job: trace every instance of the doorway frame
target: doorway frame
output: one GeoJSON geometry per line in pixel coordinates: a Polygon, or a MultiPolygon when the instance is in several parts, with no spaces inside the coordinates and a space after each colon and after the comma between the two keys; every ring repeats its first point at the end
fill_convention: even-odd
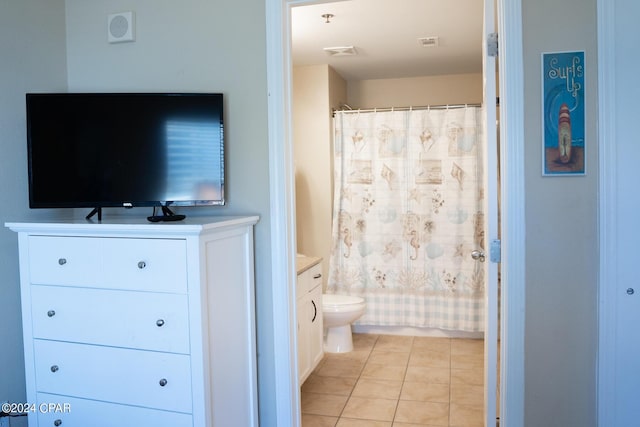
{"type": "Polygon", "coordinates": [[[599,235],[598,330],[596,405],[597,425],[609,425],[616,420],[616,406],[617,396],[616,377],[617,339],[616,316],[618,310],[616,290],[617,282],[617,270],[618,234],[617,213],[618,207],[617,188],[618,182],[616,140],[616,104],[615,100],[616,88],[616,14],[617,2],[608,0],[597,0],[597,64],[607,64],[607,66],[598,66],[598,105],[599,199],[598,203],[599,213],[598,221],[599,235]]]}
{"type": "MultiPolygon", "coordinates": [[[[276,425],[299,426],[301,417],[297,368],[295,321],[295,268],[296,248],[294,183],[291,112],[292,99],[290,12],[292,7],[325,2],[316,0],[265,0],[267,63],[269,164],[270,176],[271,253],[276,255],[272,270],[272,294],[275,408],[276,425]]],[[[496,0],[499,43],[500,144],[501,184],[501,227],[502,245],[500,323],[501,334],[500,349],[500,424],[515,427],[524,425],[525,246],[524,171],[524,130],[522,22],[521,0],[496,0]]]]}

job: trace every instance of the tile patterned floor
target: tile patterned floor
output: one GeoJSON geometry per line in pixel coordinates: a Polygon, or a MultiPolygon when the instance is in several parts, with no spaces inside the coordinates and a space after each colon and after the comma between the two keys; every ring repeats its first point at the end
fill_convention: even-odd
{"type": "Polygon", "coordinates": [[[354,351],[344,354],[327,354],[316,369],[301,387],[302,427],[416,427],[421,426],[474,427],[483,425],[483,340],[359,334],[354,334],[354,351]]]}

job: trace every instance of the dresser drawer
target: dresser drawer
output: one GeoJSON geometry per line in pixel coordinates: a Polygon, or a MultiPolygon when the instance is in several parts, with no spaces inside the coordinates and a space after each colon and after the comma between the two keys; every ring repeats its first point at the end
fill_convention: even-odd
{"type": "Polygon", "coordinates": [[[187,296],[172,294],[53,286],[31,285],[33,336],[36,338],[152,350],[189,354],[188,304],[187,296]]]}
{"type": "Polygon", "coordinates": [[[61,427],[139,427],[143,426],[164,427],[193,427],[192,415],[180,413],[95,401],[42,393],[37,393],[37,411],[38,427],[53,427],[57,425],[61,427]]]}
{"type": "Polygon", "coordinates": [[[188,413],[192,411],[190,364],[189,356],[176,354],[69,343],[37,339],[33,341],[35,366],[36,390],[42,392],[109,402],[188,413]]]}
{"type": "Polygon", "coordinates": [[[183,293],[187,292],[186,257],[186,241],[177,239],[96,238],[88,237],[29,236],[29,264],[30,282],[34,284],[55,285],[150,291],[183,293]]]}
{"type": "Polygon", "coordinates": [[[143,290],[187,293],[186,245],[186,240],[156,239],[99,239],[103,244],[103,261],[105,280],[111,287],[123,289],[143,290]]]}
{"type": "Polygon", "coordinates": [[[71,237],[53,237],[32,236],[28,237],[29,245],[29,270],[31,283],[59,285],[82,286],[97,282],[102,269],[102,257],[100,249],[101,245],[98,239],[71,237]]]}

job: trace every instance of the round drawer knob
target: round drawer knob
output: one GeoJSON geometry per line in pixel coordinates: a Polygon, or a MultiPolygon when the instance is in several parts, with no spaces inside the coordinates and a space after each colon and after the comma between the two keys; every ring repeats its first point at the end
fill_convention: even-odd
{"type": "Polygon", "coordinates": [[[59,369],[60,368],[56,365],[52,365],[50,369],[52,373],[53,372],[54,373],[58,371],[59,369]]]}
{"type": "Polygon", "coordinates": [[[158,319],[156,322],[156,324],[158,327],[162,327],[165,323],[166,322],[162,319],[158,319]]]}
{"type": "Polygon", "coordinates": [[[59,265],[61,265],[61,266],[66,264],[67,262],[68,261],[64,258],[59,258],[58,261],[59,265]]]}
{"type": "Polygon", "coordinates": [[[159,381],[159,385],[163,387],[167,385],[168,381],[164,378],[159,381]]]}
{"type": "Polygon", "coordinates": [[[50,317],[54,317],[56,313],[54,310],[50,310],[47,312],[47,316],[50,317]]]}
{"type": "Polygon", "coordinates": [[[146,266],[146,262],[144,261],[139,261],[137,265],[139,269],[144,269],[146,266]]]}
{"type": "Polygon", "coordinates": [[[626,291],[627,294],[629,295],[633,295],[635,292],[636,291],[632,288],[628,288],[626,291]]]}
{"type": "Polygon", "coordinates": [[[58,419],[56,419],[53,424],[55,425],[53,426],[61,426],[62,424],[62,420],[58,419]]]}

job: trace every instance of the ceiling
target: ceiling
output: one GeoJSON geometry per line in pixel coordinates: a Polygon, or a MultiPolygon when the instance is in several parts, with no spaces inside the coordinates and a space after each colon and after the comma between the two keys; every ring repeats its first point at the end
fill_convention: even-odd
{"type": "Polygon", "coordinates": [[[482,47],[483,0],[348,0],[292,8],[292,58],[294,66],[328,64],[346,80],[358,80],[452,74],[482,73],[482,47]],[[358,54],[353,56],[330,56],[323,48],[353,46],[358,54]],[[438,37],[437,46],[423,47],[418,38],[438,37]],[[328,24],[322,14],[332,14],[328,24]]]}

